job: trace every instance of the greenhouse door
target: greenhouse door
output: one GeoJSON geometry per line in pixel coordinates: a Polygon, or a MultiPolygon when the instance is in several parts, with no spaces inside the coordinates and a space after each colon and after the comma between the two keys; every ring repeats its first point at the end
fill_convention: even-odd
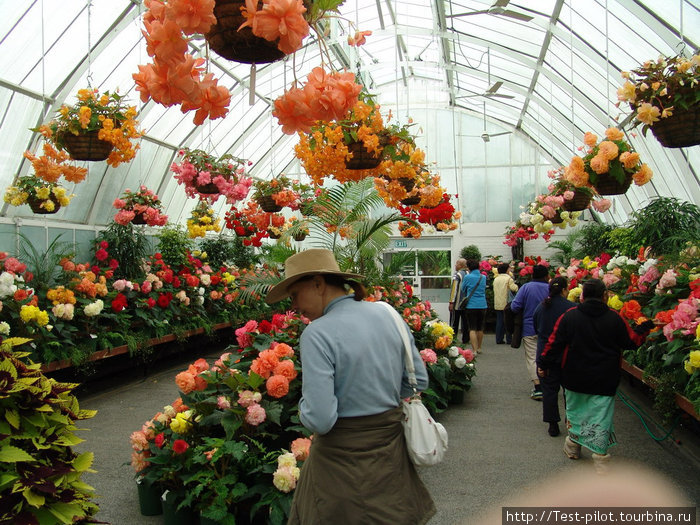
{"type": "Polygon", "coordinates": [[[413,286],[414,294],[422,300],[429,301],[432,307],[443,321],[449,322],[449,314],[448,305],[452,273],[451,266],[451,238],[447,237],[442,238],[432,237],[431,238],[411,239],[398,238],[391,240],[390,249],[384,253],[384,268],[393,267],[398,276],[404,278],[413,286]]]}

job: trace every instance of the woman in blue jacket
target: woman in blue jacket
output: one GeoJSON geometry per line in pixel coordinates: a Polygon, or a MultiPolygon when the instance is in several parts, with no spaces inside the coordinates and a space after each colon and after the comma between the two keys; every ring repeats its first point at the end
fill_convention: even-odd
{"type": "Polygon", "coordinates": [[[462,278],[462,296],[464,299],[463,307],[466,311],[467,324],[469,328],[469,337],[472,350],[477,353],[481,353],[481,348],[484,334],[485,316],[487,307],[486,296],[486,278],[479,270],[479,261],[474,259],[467,260],[467,268],[470,272],[462,278]]]}

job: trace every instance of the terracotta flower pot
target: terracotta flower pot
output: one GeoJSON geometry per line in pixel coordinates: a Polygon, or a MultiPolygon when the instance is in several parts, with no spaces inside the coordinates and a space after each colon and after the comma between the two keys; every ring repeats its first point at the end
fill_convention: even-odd
{"type": "Polygon", "coordinates": [[[107,159],[114,147],[112,143],[102,140],[98,138],[99,130],[92,130],[76,135],[67,132],[63,134],[63,142],[67,151],[72,159],[80,161],[103,161],[107,159]]]}

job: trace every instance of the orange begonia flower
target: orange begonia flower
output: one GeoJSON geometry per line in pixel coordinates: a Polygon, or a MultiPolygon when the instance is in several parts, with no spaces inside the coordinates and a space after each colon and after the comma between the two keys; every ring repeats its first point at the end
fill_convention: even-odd
{"type": "Polygon", "coordinates": [[[298,131],[309,132],[315,121],[310,114],[310,110],[306,95],[303,89],[293,88],[286,92],[274,102],[275,108],[272,113],[277,119],[282,128],[283,133],[291,135],[298,131]]]}
{"type": "Polygon", "coordinates": [[[207,33],[210,29],[211,25],[216,24],[216,18],[213,13],[215,0],[169,0],[167,8],[167,16],[173,19],[185,34],[202,33],[207,33]]]}
{"type": "Polygon", "coordinates": [[[278,48],[287,55],[301,48],[303,38],[309,35],[309,26],[302,14],[307,11],[301,0],[264,0],[262,10],[255,11],[252,2],[248,0],[242,14],[248,19],[238,29],[251,25],[254,34],[269,41],[274,41],[279,39],[278,48]]]}
{"type": "Polygon", "coordinates": [[[143,32],[147,45],[146,49],[148,54],[155,57],[156,62],[174,65],[181,61],[188,48],[187,40],[184,39],[180,28],[175,21],[166,19],[164,22],[154,21],[148,24],[144,23],[147,30],[143,32]]]}
{"type": "Polygon", "coordinates": [[[348,45],[356,47],[366,44],[366,37],[372,35],[372,31],[357,31],[354,36],[348,36],[348,45]]]}

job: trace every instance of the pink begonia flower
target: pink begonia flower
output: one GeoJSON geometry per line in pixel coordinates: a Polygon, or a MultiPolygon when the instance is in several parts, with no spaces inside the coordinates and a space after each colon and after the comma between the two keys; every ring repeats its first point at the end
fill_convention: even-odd
{"type": "Polygon", "coordinates": [[[261,402],[262,397],[261,393],[248,390],[243,390],[245,391],[240,392],[238,402],[239,405],[246,408],[250,406],[255,403],[261,402]]]}
{"type": "Polygon", "coordinates": [[[215,366],[216,366],[220,368],[225,368],[226,366],[224,363],[231,357],[232,353],[231,352],[227,352],[223,354],[219,357],[219,359],[215,362],[215,366]]]}
{"type": "Polygon", "coordinates": [[[238,345],[242,348],[244,348],[252,345],[253,341],[253,337],[249,334],[253,333],[257,334],[258,322],[254,320],[250,320],[242,327],[234,331],[237,338],[238,345]]]}
{"type": "Polygon", "coordinates": [[[142,453],[134,451],[132,453],[131,464],[133,468],[137,473],[151,465],[150,462],[146,460],[146,459],[142,453]]]}
{"type": "Polygon", "coordinates": [[[465,359],[467,363],[471,363],[472,362],[474,358],[474,354],[472,350],[470,349],[460,349],[459,353],[465,359]]]}
{"type": "Polygon", "coordinates": [[[138,451],[144,450],[148,449],[149,445],[148,441],[144,432],[139,430],[140,431],[134,431],[130,436],[130,440],[133,450],[138,451]]]}
{"type": "Polygon", "coordinates": [[[255,403],[247,407],[245,418],[247,423],[253,426],[257,426],[266,420],[266,413],[264,408],[260,404],[255,403]]]}
{"type": "Polygon", "coordinates": [[[661,277],[657,286],[657,290],[660,288],[668,288],[672,287],[676,285],[676,272],[672,269],[667,269],[661,277]]]}
{"type": "Polygon", "coordinates": [[[145,280],[141,285],[141,291],[142,293],[147,294],[151,292],[152,291],[152,287],[153,285],[151,281],[145,280]]]}
{"type": "Polygon", "coordinates": [[[603,199],[605,198],[597,200],[592,201],[592,205],[595,210],[601,213],[605,212],[611,207],[612,203],[613,202],[609,199],[603,199]]]}
{"type": "Polygon", "coordinates": [[[563,193],[563,195],[564,199],[568,201],[574,198],[574,192],[570,190],[568,190],[563,193]]]}
{"type": "Polygon", "coordinates": [[[217,404],[218,408],[222,410],[226,410],[230,408],[231,406],[230,400],[227,397],[223,396],[218,396],[217,399],[217,404]]]}
{"type": "Polygon", "coordinates": [[[25,272],[26,268],[26,264],[22,263],[17,259],[13,257],[7,257],[4,262],[4,269],[10,273],[19,274],[25,272]]]}
{"type": "Polygon", "coordinates": [[[428,364],[433,364],[437,363],[437,356],[435,352],[431,349],[425,349],[420,351],[420,354],[424,362],[428,364]]]}
{"type": "Polygon", "coordinates": [[[603,275],[602,280],[606,287],[609,287],[614,284],[620,281],[620,277],[616,275],[613,273],[607,273],[603,275]]]}

